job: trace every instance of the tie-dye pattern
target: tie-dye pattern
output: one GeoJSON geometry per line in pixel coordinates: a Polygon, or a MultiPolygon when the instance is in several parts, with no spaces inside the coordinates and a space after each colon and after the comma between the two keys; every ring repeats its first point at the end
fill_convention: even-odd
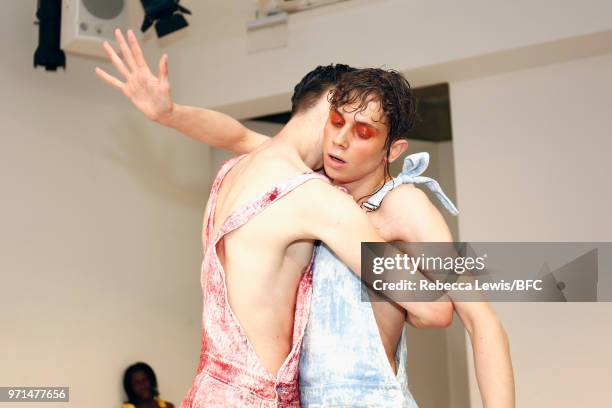
{"type": "Polygon", "coordinates": [[[243,328],[229,306],[224,271],[216,252],[216,244],[228,233],[242,226],[273,202],[282,198],[289,192],[308,180],[316,178],[328,181],[325,177],[312,172],[294,177],[235,210],[224,222],[216,236],[212,238],[214,212],[219,188],[225,175],[244,155],[228,160],[219,172],[213,184],[206,212],[203,231],[204,255],[201,273],[201,283],[203,294],[203,311],[201,353],[197,374],[190,389],[181,404],[181,408],[224,407],[299,407],[298,368],[300,350],[308,316],[312,291],[312,258],[297,287],[292,349],[275,377],[264,368],[247,337],[243,328]]]}
{"type": "MultiPolygon", "coordinates": [[[[371,304],[360,300],[368,294],[360,281],[335,255],[325,244],[318,244],[313,269],[313,288],[311,310],[300,358],[300,399],[303,407],[391,407],[411,408],[418,407],[408,387],[407,366],[406,326],[404,326],[396,354],[397,375],[393,374],[383,346],[371,304]]],[[[451,213],[455,215],[459,212],[434,179],[419,175],[428,167],[429,157],[425,152],[409,155],[405,160],[402,172],[395,179],[391,180],[363,206],[370,210],[377,209],[388,192],[404,183],[422,183],[433,191],[436,196],[451,213]]]]}
{"type": "Polygon", "coordinates": [[[359,279],[323,243],[316,247],[313,271],[313,290],[310,316],[304,338],[300,362],[300,399],[303,407],[418,407],[409,390],[406,371],[407,358],[405,330],[402,334],[396,354],[397,376],[393,373],[382,344],[371,304],[361,301],[362,291],[367,297],[367,291],[363,288],[359,279]]]}

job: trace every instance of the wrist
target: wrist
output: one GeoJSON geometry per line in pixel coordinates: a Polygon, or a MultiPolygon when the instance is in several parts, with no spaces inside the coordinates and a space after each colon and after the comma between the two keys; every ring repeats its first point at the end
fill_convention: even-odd
{"type": "Polygon", "coordinates": [[[155,121],[156,122],[162,125],[167,127],[171,127],[177,112],[179,110],[179,106],[173,102],[172,103],[170,107],[170,108],[163,112],[159,114],[155,121]]]}

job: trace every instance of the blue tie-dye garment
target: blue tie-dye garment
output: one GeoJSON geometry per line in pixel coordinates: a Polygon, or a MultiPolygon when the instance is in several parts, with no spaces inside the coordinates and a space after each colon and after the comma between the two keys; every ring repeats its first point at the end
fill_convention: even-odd
{"type": "MultiPolygon", "coordinates": [[[[394,407],[411,408],[418,407],[408,387],[407,369],[406,327],[404,327],[396,353],[397,375],[393,373],[382,344],[371,304],[362,300],[362,294],[367,296],[367,290],[360,285],[360,280],[323,244],[317,244],[313,269],[313,288],[311,309],[301,352],[299,373],[301,405],[305,407],[394,407]]],[[[406,157],[401,174],[389,182],[375,195],[368,200],[367,208],[373,210],[377,208],[386,194],[401,183],[422,183],[432,190],[450,212],[456,215],[458,211],[434,179],[419,175],[428,167],[429,157],[427,153],[417,153],[406,157]]]]}

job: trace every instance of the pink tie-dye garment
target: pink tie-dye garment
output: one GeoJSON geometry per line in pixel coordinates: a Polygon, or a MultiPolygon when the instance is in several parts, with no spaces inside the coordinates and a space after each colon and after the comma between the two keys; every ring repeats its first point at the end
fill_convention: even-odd
{"type": "Polygon", "coordinates": [[[300,350],[309,312],[312,289],[312,258],[298,285],[294,320],[292,349],[277,374],[276,379],[264,368],[252,347],[243,328],[229,306],[225,281],[225,273],[216,252],[217,243],[228,233],[242,226],[272,203],[306,181],[316,178],[328,181],[325,177],[312,172],[296,176],[271,189],[255,199],[238,208],[225,220],[215,238],[211,236],[218,190],[225,175],[244,155],[228,160],[220,170],[213,184],[206,212],[203,231],[204,257],[201,274],[201,283],[203,294],[203,312],[201,353],[197,374],[190,389],[181,404],[181,408],[220,407],[299,407],[298,367],[300,350]]]}

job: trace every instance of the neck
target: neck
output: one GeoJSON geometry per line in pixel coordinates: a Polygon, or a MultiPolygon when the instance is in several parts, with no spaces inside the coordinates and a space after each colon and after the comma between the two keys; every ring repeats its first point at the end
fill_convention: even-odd
{"type": "Polygon", "coordinates": [[[139,399],[137,403],[135,405],[138,407],[149,407],[158,406],[157,401],[153,398],[149,399],[139,399]]]}
{"type": "Polygon", "coordinates": [[[273,139],[274,143],[280,148],[284,150],[286,155],[294,155],[311,169],[315,170],[321,168],[323,164],[322,155],[323,135],[323,131],[329,112],[329,105],[325,100],[324,103],[320,103],[310,109],[307,112],[295,115],[273,139]]]}
{"type": "Polygon", "coordinates": [[[358,180],[345,183],[337,183],[334,179],[334,184],[344,187],[357,203],[360,205],[367,201],[370,197],[373,194],[381,188],[390,178],[385,173],[385,166],[380,166],[377,170],[358,180]]]}

